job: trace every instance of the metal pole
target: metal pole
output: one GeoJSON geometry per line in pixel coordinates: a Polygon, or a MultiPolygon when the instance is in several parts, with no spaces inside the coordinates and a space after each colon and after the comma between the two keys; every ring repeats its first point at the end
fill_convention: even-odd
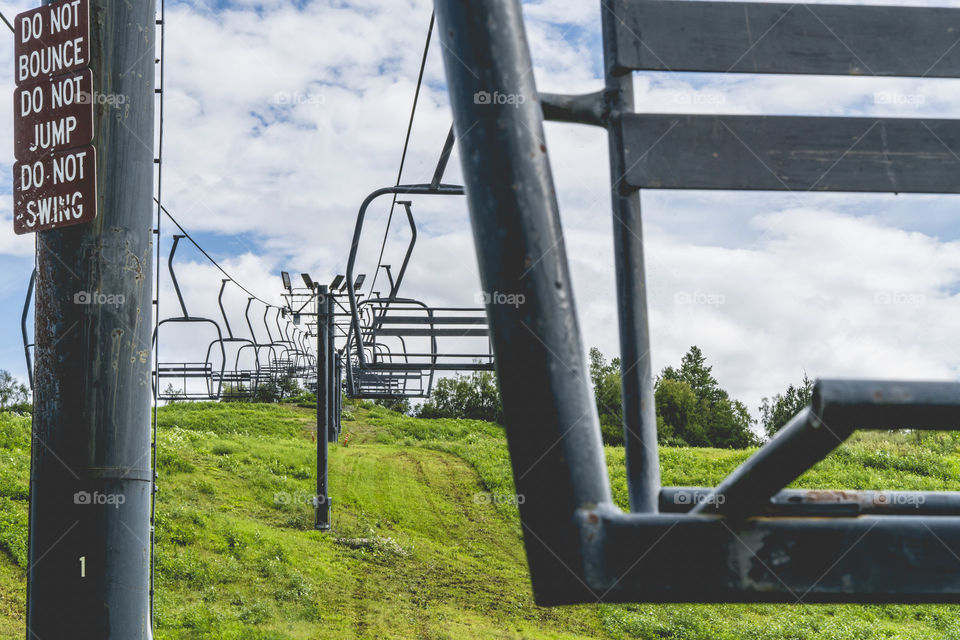
{"type": "Polygon", "coordinates": [[[456,130],[484,291],[517,294],[522,305],[487,304],[514,477],[518,494],[527,555],[538,604],[558,604],[596,596],[578,577],[585,574],[579,529],[574,523],[581,510],[612,505],[597,412],[591,392],[560,223],[557,200],[546,152],[542,121],[519,0],[472,2],[434,1],[456,130]]]}
{"type": "Polygon", "coordinates": [[[153,1],[90,0],[91,66],[95,90],[116,100],[95,105],[94,142],[97,151],[98,217],[88,224],[38,233],[37,251],[35,410],[31,475],[27,626],[29,638],[96,638],[100,640],[150,639],[149,579],[150,575],[151,405],[152,203],[153,185],[155,5],[153,1]]]}
{"type": "Polygon", "coordinates": [[[329,426],[331,397],[330,392],[330,365],[331,357],[328,338],[329,332],[328,326],[333,323],[331,300],[327,285],[319,285],[317,289],[317,428],[316,436],[317,450],[317,494],[315,500],[315,530],[330,530],[330,504],[327,479],[329,426]]]}
{"type": "Polygon", "coordinates": [[[613,216],[614,259],[617,291],[621,356],[622,402],[628,492],[632,512],[657,512],[660,484],[658,450],[646,291],[640,198],[638,191],[626,191],[623,179],[628,167],[620,130],[621,115],[634,111],[633,75],[630,71],[615,68],[617,36],[621,31],[619,21],[609,3],[601,2],[606,82],[607,107],[610,112],[608,126],[613,216]]]}
{"type": "Polygon", "coordinates": [[[342,418],[342,398],[341,384],[343,373],[343,365],[341,356],[338,352],[336,356],[335,389],[335,399],[337,408],[335,416],[338,439],[342,428],[341,418],[342,418]]]}
{"type": "Polygon", "coordinates": [[[328,366],[328,406],[329,414],[327,422],[328,428],[328,442],[336,442],[338,438],[338,431],[336,417],[338,409],[337,404],[338,393],[336,371],[335,330],[336,328],[334,315],[333,294],[326,295],[325,303],[327,323],[326,325],[328,366]]]}

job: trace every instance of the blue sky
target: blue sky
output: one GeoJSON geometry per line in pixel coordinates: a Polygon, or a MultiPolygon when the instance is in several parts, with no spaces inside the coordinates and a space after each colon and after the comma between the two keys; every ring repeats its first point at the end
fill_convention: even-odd
{"type": "MultiPolygon", "coordinates": [[[[308,271],[322,282],[343,270],[357,208],[367,192],[394,182],[430,8],[427,0],[248,2],[168,2],[164,202],[187,229],[242,282],[261,296],[279,299],[279,270],[308,271]]],[[[655,368],[675,364],[691,344],[701,345],[722,384],[755,411],[761,397],[780,391],[803,375],[956,379],[960,355],[954,335],[960,304],[960,226],[954,197],[835,194],[652,192],[643,192],[655,368]]],[[[651,112],[956,117],[957,81],[662,73],[637,75],[637,109],[651,112]]],[[[599,129],[552,123],[546,128],[586,343],[613,355],[617,348],[605,134],[599,129]]],[[[538,85],[543,91],[588,92],[601,87],[598,2],[543,0],[524,4],[538,85]]],[[[421,235],[408,275],[405,294],[435,304],[473,304],[480,287],[463,198],[419,199],[414,204],[421,235]]],[[[32,264],[32,239],[12,236],[10,184],[13,133],[7,126],[0,135],[0,253],[0,367],[25,377],[19,326],[22,301],[32,264]]],[[[405,174],[406,181],[428,181],[451,120],[437,41],[433,42],[405,174]]],[[[214,316],[220,276],[186,245],[177,261],[191,311],[214,316]]],[[[361,253],[375,256],[386,216],[386,200],[373,208],[361,253]]],[[[0,83],[13,92],[12,38],[0,39],[0,83]]],[[[171,336],[162,343],[169,354],[195,355],[197,348],[189,336],[171,336]]],[[[399,264],[406,236],[402,224],[390,236],[386,260],[399,264]]],[[[175,299],[165,277],[161,292],[162,314],[174,313],[175,299]]],[[[2,6],[9,16],[33,5],[19,0],[2,6]]],[[[453,157],[446,181],[459,181],[459,159],[453,157]]],[[[244,296],[230,297],[231,313],[241,314],[244,296]]],[[[0,101],[0,117],[12,122],[9,101],[0,101]]],[[[935,4],[889,0],[883,4],[935,4]]]]}

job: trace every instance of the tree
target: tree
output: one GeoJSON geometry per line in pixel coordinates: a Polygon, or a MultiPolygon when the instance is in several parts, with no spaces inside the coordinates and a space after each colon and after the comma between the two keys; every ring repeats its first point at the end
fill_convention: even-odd
{"type": "Polygon", "coordinates": [[[29,410],[30,406],[29,399],[29,391],[25,385],[21,383],[7,370],[0,370],[0,409],[7,410],[29,410]]]}
{"type": "Polygon", "coordinates": [[[712,367],[706,364],[706,359],[701,350],[694,344],[682,358],[680,368],[665,367],[655,384],[655,399],[657,410],[665,429],[670,429],[669,437],[680,443],[685,443],[691,446],[708,446],[724,448],[742,448],[757,445],[757,439],[750,428],[755,422],[744,404],[739,401],[731,399],[712,374],[712,367]],[[695,402],[691,405],[691,392],[695,402]]]}
{"type": "Polygon", "coordinates": [[[764,397],[759,408],[760,416],[760,421],[768,437],[772,437],[794,416],[811,402],[814,382],[804,373],[802,382],[796,386],[791,384],[783,394],[777,394],[771,399],[764,397]]]}
{"type": "Polygon", "coordinates": [[[468,376],[458,375],[452,378],[441,378],[436,384],[429,400],[421,405],[417,411],[417,418],[455,418],[485,420],[492,422],[502,422],[503,418],[502,404],[496,379],[493,373],[488,371],[478,371],[468,376]]]}
{"type": "Polygon", "coordinates": [[[655,400],[657,419],[658,442],[669,445],[690,446],[706,446],[707,437],[698,421],[699,417],[697,398],[690,385],[683,381],[674,379],[667,379],[660,377],[655,385],[655,400]]]}
{"type": "Polygon", "coordinates": [[[589,352],[591,381],[593,386],[595,401],[599,417],[603,441],[606,445],[620,446],[624,444],[622,413],[622,390],[620,366],[620,358],[615,358],[608,364],[599,349],[592,347],[589,352]]]}

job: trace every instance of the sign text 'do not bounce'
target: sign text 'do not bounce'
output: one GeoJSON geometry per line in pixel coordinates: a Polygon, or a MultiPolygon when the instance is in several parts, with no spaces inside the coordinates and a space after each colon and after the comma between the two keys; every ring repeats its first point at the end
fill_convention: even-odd
{"type": "Polygon", "coordinates": [[[95,217],[97,192],[96,185],[95,152],[92,144],[82,148],[50,154],[39,160],[14,163],[14,229],[17,234],[21,234],[91,221],[95,217]]]}
{"type": "Polygon", "coordinates": [[[18,85],[45,77],[57,75],[85,67],[90,63],[89,0],[65,0],[19,14],[15,21],[15,47],[16,81],[18,85]]]}

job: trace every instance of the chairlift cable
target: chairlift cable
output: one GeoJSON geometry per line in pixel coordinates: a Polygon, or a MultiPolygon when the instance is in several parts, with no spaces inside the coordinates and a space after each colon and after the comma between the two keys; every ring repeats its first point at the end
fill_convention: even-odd
{"type": "MultiPolygon", "coordinates": [[[[417,83],[400,162],[397,178],[396,185],[400,185],[411,134],[424,74],[426,62],[435,21],[435,14],[431,13],[430,20],[419,71],[417,83]]],[[[379,272],[397,200],[397,194],[394,194],[375,271],[368,292],[368,296],[372,294],[379,272]]]]}
{"type": "Polygon", "coordinates": [[[201,253],[205,257],[225,276],[251,297],[267,306],[275,307],[277,306],[252,293],[249,289],[244,286],[229,273],[196,241],[192,237],[164,206],[157,204],[160,208],[179,230],[201,253]]]}

